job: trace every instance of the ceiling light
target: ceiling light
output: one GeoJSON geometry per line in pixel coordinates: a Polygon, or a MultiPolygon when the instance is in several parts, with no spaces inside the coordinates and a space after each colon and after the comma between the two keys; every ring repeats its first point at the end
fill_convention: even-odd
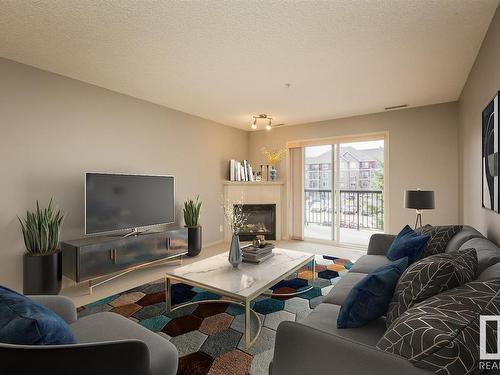
{"type": "Polygon", "coordinates": [[[251,128],[255,130],[256,128],[257,130],[257,123],[256,125],[257,120],[255,117],[254,120],[251,126],[251,128]]]}
{"type": "Polygon", "coordinates": [[[251,129],[256,130],[257,128],[257,121],[262,119],[263,120],[268,120],[268,122],[265,128],[267,129],[265,130],[271,130],[272,128],[272,120],[273,118],[265,114],[261,114],[257,115],[252,115],[253,121],[251,125],[251,129]]]}
{"type": "Polygon", "coordinates": [[[266,130],[271,130],[272,128],[272,120],[270,117],[268,124],[266,126],[266,130]]]}

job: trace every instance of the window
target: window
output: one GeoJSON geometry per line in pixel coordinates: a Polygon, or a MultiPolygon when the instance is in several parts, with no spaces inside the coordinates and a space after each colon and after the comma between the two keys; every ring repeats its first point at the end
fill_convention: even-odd
{"type": "MultiPolygon", "coordinates": [[[[361,137],[356,141],[341,143],[344,139],[333,139],[331,144],[304,146],[302,163],[310,165],[303,172],[304,183],[305,187],[302,197],[302,202],[293,202],[297,206],[302,203],[302,215],[295,215],[293,228],[297,227],[297,235],[307,238],[319,239],[366,246],[372,233],[384,231],[384,214],[382,209],[384,204],[383,179],[384,141],[382,133],[379,140],[371,137],[361,137]],[[302,220],[301,233],[296,221],[302,220]]],[[[294,194],[297,200],[301,199],[299,194],[294,194]]],[[[297,166],[302,161],[297,157],[297,166]]]]}

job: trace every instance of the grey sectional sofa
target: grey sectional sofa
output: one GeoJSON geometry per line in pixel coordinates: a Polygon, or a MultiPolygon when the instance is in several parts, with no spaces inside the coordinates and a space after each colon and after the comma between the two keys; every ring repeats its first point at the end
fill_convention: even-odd
{"type": "Polygon", "coordinates": [[[73,345],[37,346],[25,346],[0,343],[0,374],[100,375],[118,374],[123,375],[175,375],[177,371],[178,359],[178,353],[176,347],[165,338],[117,314],[109,312],[97,313],[77,320],[75,305],[69,298],[62,296],[30,296],[34,301],[41,304],[55,312],[68,323],[78,343],[73,345]]]}
{"type": "MultiPolygon", "coordinates": [[[[271,375],[326,374],[353,375],[358,374],[410,375],[429,374],[428,371],[416,367],[402,357],[376,349],[376,345],[386,330],[385,318],[381,318],[363,327],[350,329],[337,329],[336,324],[340,308],[351,288],[368,273],[389,262],[385,255],[394,238],[391,234],[374,234],[370,240],[367,253],[355,262],[351,270],[343,276],[332,290],[318,306],[302,322],[283,322],[278,326],[273,359],[270,368],[271,375]]],[[[472,227],[466,226],[448,242],[446,251],[469,248],[475,248],[478,256],[478,280],[482,281],[500,277],[500,249],[472,227]]]]}

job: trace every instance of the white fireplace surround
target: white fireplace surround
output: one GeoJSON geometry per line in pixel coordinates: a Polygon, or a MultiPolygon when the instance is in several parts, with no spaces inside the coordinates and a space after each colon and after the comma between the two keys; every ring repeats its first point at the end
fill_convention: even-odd
{"type": "MultiPolygon", "coordinates": [[[[280,240],[285,238],[283,229],[284,225],[284,210],[285,206],[284,201],[284,186],[283,182],[242,182],[224,181],[224,200],[225,204],[276,204],[276,240],[280,240]]],[[[224,237],[225,241],[230,241],[231,234],[229,229],[226,224],[224,231],[224,237]]]]}

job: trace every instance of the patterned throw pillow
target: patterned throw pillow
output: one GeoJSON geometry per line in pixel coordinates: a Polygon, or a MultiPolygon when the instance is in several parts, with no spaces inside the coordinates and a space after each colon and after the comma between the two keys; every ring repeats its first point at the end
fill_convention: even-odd
{"type": "Polygon", "coordinates": [[[452,237],[462,230],[463,226],[459,225],[436,226],[432,226],[428,224],[424,226],[415,230],[416,234],[430,236],[430,240],[428,241],[421,254],[421,259],[432,255],[443,253],[445,252],[448,243],[452,237]]]}
{"type": "MultiPolygon", "coordinates": [[[[476,281],[458,287],[428,299],[403,313],[386,332],[377,344],[377,348],[406,358],[417,367],[432,371],[437,374],[449,375],[474,374],[479,373],[479,315],[498,315],[500,311],[500,279],[482,282],[476,281]]],[[[497,326],[488,326],[486,340],[488,353],[496,346],[497,326]]]]}
{"type": "Polygon", "coordinates": [[[416,304],[426,299],[444,291],[454,288],[467,282],[475,280],[477,273],[478,261],[475,249],[464,249],[457,251],[434,255],[418,261],[412,265],[403,273],[398,282],[386,315],[386,323],[388,327],[404,312],[416,304]]]}

